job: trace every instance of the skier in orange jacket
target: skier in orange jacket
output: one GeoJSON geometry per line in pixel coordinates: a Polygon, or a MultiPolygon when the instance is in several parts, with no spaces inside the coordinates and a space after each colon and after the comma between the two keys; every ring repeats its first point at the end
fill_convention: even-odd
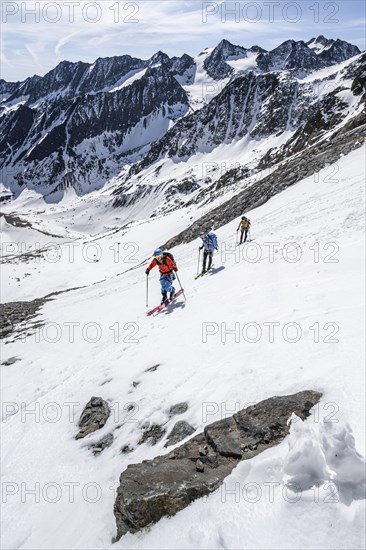
{"type": "Polygon", "coordinates": [[[174,297],[175,293],[175,289],[172,283],[175,278],[174,272],[178,271],[173,255],[167,252],[163,252],[160,248],[154,251],[154,257],[150,264],[146,270],[146,275],[149,275],[150,271],[156,266],[158,266],[160,274],[160,281],[161,285],[162,299],[161,303],[163,303],[167,300],[167,296],[168,292],[170,293],[169,298],[171,301],[174,297]]]}

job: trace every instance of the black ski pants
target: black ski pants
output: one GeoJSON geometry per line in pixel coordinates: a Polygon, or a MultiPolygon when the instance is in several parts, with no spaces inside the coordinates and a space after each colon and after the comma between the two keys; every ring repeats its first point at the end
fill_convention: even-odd
{"type": "Polygon", "coordinates": [[[250,228],[245,228],[241,229],[240,245],[241,244],[247,240],[248,230],[250,228]],[[243,239],[244,236],[244,241],[243,239]]]}
{"type": "Polygon", "coordinates": [[[208,257],[208,262],[207,269],[211,269],[210,268],[212,264],[213,254],[212,250],[211,252],[204,250],[203,255],[203,262],[202,271],[206,271],[206,267],[207,259],[208,257]]]}

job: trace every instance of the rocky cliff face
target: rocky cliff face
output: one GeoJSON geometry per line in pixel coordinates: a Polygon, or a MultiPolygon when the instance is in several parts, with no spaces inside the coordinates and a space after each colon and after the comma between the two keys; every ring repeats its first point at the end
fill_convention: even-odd
{"type": "Polygon", "coordinates": [[[322,66],[329,66],[333,64],[339,63],[359,54],[360,52],[359,48],[345,41],[339,39],[335,40],[325,38],[322,34],[316,38],[313,38],[305,44],[314,51],[318,56],[321,62],[322,66]]]}
{"type": "MultiPolygon", "coordinates": [[[[0,148],[3,170],[15,188],[20,189],[25,186],[39,187],[45,194],[58,186],[67,186],[71,184],[81,193],[102,185],[112,175],[118,171],[119,158],[150,144],[151,135],[157,140],[163,135],[171,122],[182,116],[188,109],[188,100],[185,92],[174,77],[169,67],[162,65],[147,67],[143,75],[128,86],[121,86],[110,92],[80,93],[81,88],[89,89],[93,82],[95,87],[116,84],[116,77],[101,76],[101,68],[93,75],[85,76],[85,67],[80,63],[71,70],[70,64],[61,64],[56,72],[54,84],[50,84],[48,74],[43,82],[38,82],[27,103],[2,114],[1,119],[0,148]],[[60,82],[68,81],[68,86],[59,88],[56,97],[51,98],[60,82]],[[41,99],[49,85],[52,90],[47,99],[41,99]],[[41,100],[39,105],[31,102],[41,100]]],[[[122,70],[128,70],[125,76],[131,74],[131,63],[122,70]]]]}
{"type": "MultiPolygon", "coordinates": [[[[333,90],[324,99],[305,76],[320,68],[335,65],[359,53],[358,48],[340,40],[330,40],[321,36],[306,42],[289,40],[268,53],[257,45],[248,49],[223,40],[205,56],[201,78],[228,82],[220,92],[200,109],[186,116],[190,108],[187,94],[196,81],[198,67],[191,56],[171,57],[160,51],[146,61],[126,55],[96,60],[93,64],[63,62],[43,77],[35,76],[17,84],[0,81],[0,167],[2,171],[2,183],[16,195],[25,187],[34,188],[45,195],[70,187],[82,194],[101,187],[110,179],[119,175],[124,168],[131,165],[130,177],[162,158],[184,161],[196,153],[211,151],[223,143],[231,143],[245,136],[258,140],[284,132],[304,128],[320,109],[325,126],[332,127],[349,113],[345,96],[333,90]],[[238,68],[232,68],[231,61],[239,62],[238,68]],[[248,56],[252,62],[245,69],[248,56]]],[[[351,83],[352,94],[363,87],[361,70],[351,83]]],[[[345,75],[343,84],[337,81],[335,88],[341,91],[350,87],[345,75]]],[[[334,76],[324,77],[332,83],[334,76]]],[[[361,63],[355,57],[355,67],[361,63]]]]}
{"type": "MultiPolygon", "coordinates": [[[[161,158],[169,157],[182,162],[197,152],[206,152],[212,150],[220,144],[236,141],[246,136],[256,139],[263,139],[273,135],[278,135],[287,130],[291,131],[306,128],[308,135],[334,127],[345,117],[348,110],[348,104],[342,97],[342,92],[350,87],[349,81],[360,80],[366,58],[362,56],[342,72],[342,80],[334,82],[334,75],[323,78],[322,85],[317,81],[299,80],[293,71],[275,71],[261,74],[253,71],[239,75],[226,86],[221,93],[200,110],[182,119],[159,141],[152,145],[150,151],[142,161],[131,167],[130,174],[135,175],[161,158]],[[327,83],[329,92],[323,95],[319,95],[319,89],[327,83]]],[[[287,62],[293,64],[295,57],[287,62]]],[[[292,46],[288,43],[287,47],[291,50],[292,46]]]]}
{"type": "Polygon", "coordinates": [[[277,48],[271,51],[260,54],[257,59],[258,67],[264,71],[279,71],[292,69],[299,73],[303,71],[315,70],[342,62],[360,53],[360,51],[357,47],[339,39],[335,40],[329,40],[320,35],[318,38],[314,38],[307,42],[290,40],[286,41],[277,48]]]}

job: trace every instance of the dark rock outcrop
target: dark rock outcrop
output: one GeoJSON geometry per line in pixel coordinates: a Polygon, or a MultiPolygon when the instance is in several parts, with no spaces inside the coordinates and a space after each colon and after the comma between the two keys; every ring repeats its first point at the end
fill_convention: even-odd
{"type": "Polygon", "coordinates": [[[152,445],[154,445],[165,435],[166,431],[167,430],[158,424],[153,424],[152,426],[144,430],[143,434],[138,443],[139,445],[148,442],[152,445]]]}
{"type": "Polygon", "coordinates": [[[29,334],[35,329],[43,324],[41,321],[33,321],[38,316],[40,308],[47,302],[47,297],[38,299],[30,301],[11,302],[0,304],[0,339],[3,338],[8,337],[14,333],[20,338],[20,335],[29,334]]]}
{"type": "Polygon", "coordinates": [[[196,431],[188,422],[184,421],[178,421],[174,426],[170,433],[168,435],[167,441],[165,447],[173,445],[181,441],[187,437],[191,435],[196,431]]]}
{"type": "Polygon", "coordinates": [[[288,421],[293,413],[304,420],[310,415],[310,409],[321,399],[321,394],[314,391],[303,391],[292,395],[270,398],[240,411],[231,417],[206,426],[204,431],[170,453],[138,464],[129,465],[121,475],[114,508],[118,539],[129,531],[134,533],[147,526],[158,521],[164,516],[172,516],[198,498],[205,496],[217,489],[241,460],[248,459],[277,444],[289,433],[290,426],[288,421]]]}
{"type": "MultiPolygon", "coordinates": [[[[44,326],[45,322],[41,315],[40,310],[48,301],[61,294],[75,290],[81,287],[75,287],[66,290],[53,292],[43,297],[28,301],[9,302],[0,304],[0,339],[12,337],[8,341],[18,340],[34,334],[35,330],[40,329],[44,326]]],[[[30,252],[12,256],[4,256],[0,263],[6,263],[15,261],[23,261],[27,262],[32,256],[37,257],[42,250],[38,250],[34,253],[30,252]]],[[[12,216],[15,225],[15,219],[19,222],[17,226],[22,227],[28,227],[27,223],[12,216]]]]}
{"type": "Polygon", "coordinates": [[[1,363],[2,366],[10,366],[21,360],[19,357],[14,356],[12,357],[11,357],[1,363]]]}
{"type": "Polygon", "coordinates": [[[110,415],[110,408],[107,402],[100,397],[92,397],[85,407],[82,413],[78,424],[81,429],[77,435],[76,435],[75,439],[79,439],[83,438],[88,435],[103,427],[106,423],[110,415]]]}
{"type": "Polygon", "coordinates": [[[112,433],[108,433],[110,434],[105,435],[101,440],[94,444],[93,444],[89,447],[93,452],[94,456],[99,454],[105,449],[111,446],[114,440],[114,437],[112,433]]]}
{"type": "Polygon", "coordinates": [[[122,446],[120,450],[121,454],[128,454],[132,452],[133,452],[134,449],[128,444],[126,444],[122,446]]]}
{"type": "Polygon", "coordinates": [[[188,403],[186,402],[180,402],[182,403],[178,403],[170,407],[169,412],[170,416],[177,415],[185,413],[188,409],[188,403]]]}

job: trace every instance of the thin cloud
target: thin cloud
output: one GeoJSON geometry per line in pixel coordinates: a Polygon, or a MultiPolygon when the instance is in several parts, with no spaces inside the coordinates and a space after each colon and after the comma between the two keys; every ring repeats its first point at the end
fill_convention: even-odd
{"type": "Polygon", "coordinates": [[[54,49],[54,54],[58,57],[62,55],[61,49],[67,44],[71,42],[74,37],[79,35],[81,31],[76,31],[72,33],[59,39],[54,49]]]}
{"type": "MultiPolygon", "coordinates": [[[[206,47],[213,47],[224,37],[234,43],[247,47],[257,44],[267,49],[271,49],[287,39],[291,38],[307,40],[320,34],[333,38],[341,38],[357,44],[363,50],[364,44],[362,39],[364,20],[362,12],[342,7],[342,13],[338,14],[341,24],[314,23],[311,19],[313,12],[309,9],[312,4],[304,0],[301,4],[304,16],[300,23],[291,23],[278,16],[274,23],[264,17],[256,23],[242,19],[238,23],[231,17],[222,17],[229,6],[222,2],[216,4],[216,12],[204,22],[202,15],[202,3],[195,1],[182,2],[133,0],[138,6],[138,11],[123,10],[124,4],[106,0],[100,3],[100,21],[93,23],[85,17],[86,0],[80,0],[72,21],[68,9],[63,9],[61,19],[55,23],[46,22],[43,17],[37,25],[32,18],[23,23],[19,15],[3,25],[2,54],[4,60],[3,77],[12,80],[23,79],[37,72],[43,74],[51,69],[62,60],[94,62],[95,58],[127,54],[146,59],[160,49],[171,55],[181,55],[185,53],[195,56],[206,47]],[[132,17],[138,23],[130,23],[132,17]]],[[[95,16],[95,12],[89,11],[89,19],[95,16]]],[[[346,4],[355,4],[351,1],[346,4]]]]}
{"type": "Polygon", "coordinates": [[[31,44],[27,44],[26,42],[25,47],[27,51],[30,55],[39,69],[44,70],[44,67],[37,51],[36,52],[37,45],[31,44]]]}

